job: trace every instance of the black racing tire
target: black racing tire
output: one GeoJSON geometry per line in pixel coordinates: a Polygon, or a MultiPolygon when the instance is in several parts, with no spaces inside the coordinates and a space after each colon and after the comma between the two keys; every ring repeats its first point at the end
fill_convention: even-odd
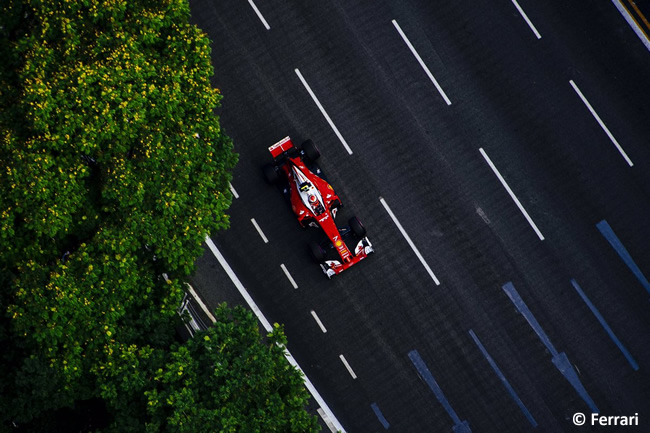
{"type": "Polygon", "coordinates": [[[365,228],[359,219],[355,216],[354,216],[349,219],[348,225],[349,223],[350,228],[355,235],[359,237],[364,237],[366,233],[366,229],[365,228]]]}
{"type": "Polygon", "coordinates": [[[320,153],[318,149],[311,139],[307,139],[302,145],[302,149],[307,158],[313,162],[314,162],[320,157],[320,153]]]}
{"type": "Polygon", "coordinates": [[[326,255],[326,252],[318,242],[313,241],[309,243],[309,245],[310,251],[313,259],[318,263],[322,263],[325,259],[326,255]]]}
{"type": "Polygon", "coordinates": [[[276,184],[279,180],[279,176],[275,166],[271,164],[267,164],[262,167],[262,168],[264,176],[266,180],[269,184],[276,184]]]}

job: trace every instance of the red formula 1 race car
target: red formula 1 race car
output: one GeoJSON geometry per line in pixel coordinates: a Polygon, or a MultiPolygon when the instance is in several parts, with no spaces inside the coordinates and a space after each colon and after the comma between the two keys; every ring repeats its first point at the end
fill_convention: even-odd
{"type": "Polygon", "coordinates": [[[299,150],[288,136],[268,148],[275,162],[262,167],[268,183],[281,184],[283,192],[287,198],[302,227],[320,227],[328,239],[323,243],[314,242],[310,243],[310,249],[314,258],[320,265],[327,277],[330,278],[361,261],[374,251],[371,243],[365,235],[366,231],[357,217],[351,217],[346,227],[338,228],[334,220],[338,210],[342,205],[341,200],[332,187],[323,177],[321,170],[314,163],[321,154],[311,140],[304,142],[299,150]],[[327,249],[335,249],[340,260],[327,259],[327,249]],[[357,237],[357,242],[353,251],[348,248],[346,240],[357,237]]]}

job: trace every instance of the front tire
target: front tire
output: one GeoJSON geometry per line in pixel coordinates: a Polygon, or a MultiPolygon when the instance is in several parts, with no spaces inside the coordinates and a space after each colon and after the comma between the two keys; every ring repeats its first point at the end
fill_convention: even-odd
{"type": "Polygon", "coordinates": [[[264,176],[266,180],[269,184],[276,184],[279,180],[279,176],[276,169],[274,165],[270,164],[266,164],[262,168],[264,176]]]}
{"type": "Polygon", "coordinates": [[[307,158],[313,162],[314,162],[320,157],[320,153],[318,149],[311,139],[307,139],[302,145],[302,149],[307,158]]]}
{"type": "Polygon", "coordinates": [[[353,216],[353,217],[349,219],[349,224],[350,228],[355,235],[359,237],[364,237],[366,233],[366,229],[365,228],[359,219],[355,216],[353,216]]]}
{"type": "Polygon", "coordinates": [[[322,263],[325,259],[326,255],[326,251],[322,248],[320,244],[314,241],[313,241],[309,243],[309,245],[310,251],[313,259],[318,263],[322,263]]]}

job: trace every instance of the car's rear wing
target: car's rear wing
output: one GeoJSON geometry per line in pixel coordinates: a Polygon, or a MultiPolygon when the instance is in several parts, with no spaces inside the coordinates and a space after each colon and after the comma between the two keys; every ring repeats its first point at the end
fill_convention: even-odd
{"type": "Polygon", "coordinates": [[[295,147],[291,140],[289,136],[287,136],[273,145],[268,148],[271,154],[274,159],[293,148],[295,147]]]}

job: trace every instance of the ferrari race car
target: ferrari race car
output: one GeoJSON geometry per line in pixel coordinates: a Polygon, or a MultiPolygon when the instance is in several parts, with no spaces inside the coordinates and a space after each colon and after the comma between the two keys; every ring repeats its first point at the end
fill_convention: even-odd
{"type": "Polygon", "coordinates": [[[311,140],[305,141],[299,150],[292,142],[288,136],[268,148],[275,162],[262,167],[266,180],[272,184],[281,184],[283,192],[289,201],[301,227],[320,227],[328,239],[322,243],[310,242],[310,248],[313,258],[317,261],[328,278],[340,273],[364,259],[374,251],[372,245],[366,236],[366,230],[357,217],[350,218],[346,227],[338,228],[334,220],[342,204],[340,199],[332,187],[324,178],[320,168],[314,163],[320,156],[320,152],[311,140]],[[327,259],[327,249],[334,249],[338,254],[338,259],[327,259]],[[351,251],[345,242],[356,237],[356,246],[351,251]]]}

